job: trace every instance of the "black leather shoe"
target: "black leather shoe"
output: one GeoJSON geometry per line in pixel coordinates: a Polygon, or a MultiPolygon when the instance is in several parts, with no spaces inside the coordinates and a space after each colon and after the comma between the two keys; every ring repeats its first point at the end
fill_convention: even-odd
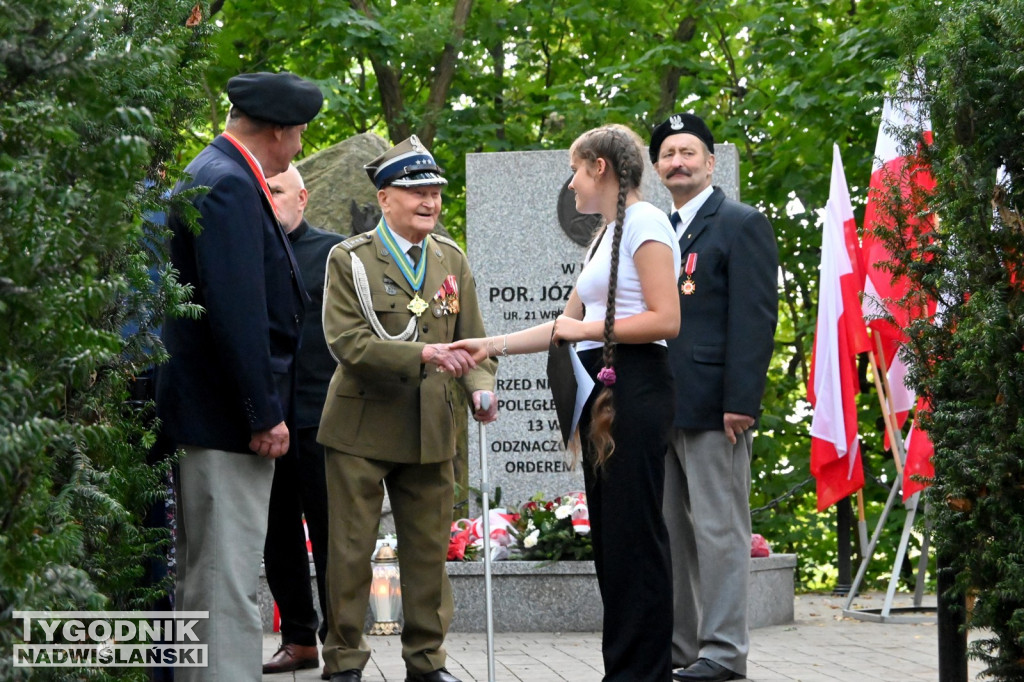
{"type": "Polygon", "coordinates": [[[342,672],[332,673],[329,678],[330,682],[360,682],[361,678],[361,669],[351,669],[342,672]]]}
{"type": "Polygon", "coordinates": [[[743,675],[736,673],[709,659],[701,658],[686,668],[675,669],[672,675],[673,679],[682,682],[721,682],[744,679],[743,675]]]}
{"type": "Polygon", "coordinates": [[[443,667],[428,673],[418,675],[407,672],[406,682],[462,682],[452,675],[443,667]]]}

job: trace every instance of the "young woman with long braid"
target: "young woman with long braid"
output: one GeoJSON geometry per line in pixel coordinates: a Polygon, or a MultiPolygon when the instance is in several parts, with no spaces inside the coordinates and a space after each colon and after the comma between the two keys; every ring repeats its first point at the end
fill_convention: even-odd
{"type": "Polygon", "coordinates": [[[671,681],[672,589],[668,537],[661,511],[665,455],[674,409],[674,391],[664,340],[678,335],[680,320],[676,289],[680,262],[679,246],[665,213],[640,198],[639,188],[645,165],[644,147],[639,137],[625,126],[611,125],[584,132],[571,146],[570,154],[577,211],[602,214],[605,224],[589,247],[585,264],[564,311],[558,320],[503,336],[459,341],[455,346],[469,350],[477,358],[545,351],[550,341],[575,343],[581,361],[599,384],[584,410],[580,426],[585,482],[592,532],[596,571],[604,607],[603,652],[606,682],[671,681]]]}

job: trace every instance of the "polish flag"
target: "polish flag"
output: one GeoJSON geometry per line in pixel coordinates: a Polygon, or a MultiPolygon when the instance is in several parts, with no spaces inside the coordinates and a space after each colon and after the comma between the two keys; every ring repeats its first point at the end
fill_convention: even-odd
{"type": "MultiPolygon", "coordinates": [[[[934,300],[923,305],[907,303],[904,299],[912,289],[907,277],[894,278],[887,265],[895,259],[887,246],[873,232],[882,227],[891,232],[897,229],[894,210],[906,215],[904,241],[911,249],[917,246],[916,234],[930,230],[935,218],[927,209],[927,203],[935,184],[930,168],[916,152],[908,154],[900,135],[914,130],[924,144],[932,144],[931,122],[926,113],[919,110],[913,94],[906,100],[899,102],[890,97],[885,98],[877,141],[865,215],[862,251],[865,280],[864,285],[863,314],[872,330],[881,336],[884,356],[888,366],[893,364],[899,345],[906,340],[904,331],[913,319],[934,313],[934,300]]],[[[906,75],[898,88],[902,93],[912,90],[906,75]]]]}
{"type": "Polygon", "coordinates": [[[907,457],[903,472],[903,501],[906,502],[911,496],[927,487],[930,483],[913,480],[912,476],[919,476],[929,479],[933,479],[935,474],[932,459],[934,448],[928,433],[919,427],[918,418],[921,413],[928,411],[929,407],[923,398],[918,400],[914,421],[906,442],[907,457]]]}
{"type": "MultiPolygon", "coordinates": [[[[894,352],[892,361],[887,373],[890,396],[895,413],[895,427],[899,429],[903,428],[909,415],[910,410],[914,408],[917,398],[914,390],[905,385],[908,372],[908,367],[900,354],[894,352]]],[[[886,431],[884,441],[884,449],[891,449],[892,445],[889,441],[888,431],[886,431]]]]}
{"type": "Polygon", "coordinates": [[[859,447],[856,399],[858,391],[857,354],[871,348],[859,301],[860,287],[851,257],[856,251],[856,228],[849,194],[838,146],[834,145],[830,196],[824,211],[817,322],[808,391],[808,398],[814,410],[811,426],[811,472],[817,480],[817,507],[820,512],[864,486],[864,478],[859,447]]]}

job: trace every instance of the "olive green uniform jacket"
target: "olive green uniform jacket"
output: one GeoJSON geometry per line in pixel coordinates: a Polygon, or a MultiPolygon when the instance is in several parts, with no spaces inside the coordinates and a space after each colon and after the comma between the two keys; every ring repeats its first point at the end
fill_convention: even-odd
{"type": "Polygon", "coordinates": [[[370,649],[363,632],[371,578],[370,559],[377,534],[385,486],[390,497],[397,536],[403,607],[402,655],[409,673],[425,674],[445,665],[444,639],[453,616],[453,601],[445,567],[454,498],[453,460],[456,450],[455,391],[493,390],[496,363],[489,360],[458,380],[420,361],[423,345],[485,335],[474,283],[465,254],[449,239],[431,235],[420,258],[428,258],[421,298],[430,305],[418,319],[406,308],[415,295],[376,232],[355,236],[334,247],[328,257],[323,314],[325,338],[338,364],[330,385],[317,439],[325,445],[329,511],[328,628],[322,655],[330,673],[366,666],[370,649]],[[353,279],[354,258],[364,265],[369,306],[385,335],[398,335],[415,319],[416,340],[387,340],[374,330],[360,302],[353,279]]]}
{"type": "Polygon", "coordinates": [[[465,390],[471,404],[474,390],[493,391],[496,362],[488,360],[457,380],[420,360],[424,345],[485,336],[473,277],[466,256],[453,240],[432,234],[422,256],[428,258],[424,283],[420,295],[430,306],[419,318],[416,341],[392,341],[379,338],[364,315],[353,284],[352,257],[357,256],[365,268],[373,310],[387,334],[398,335],[406,328],[413,314],[407,309],[415,294],[375,231],[354,236],[333,249],[328,259],[322,324],[328,345],[338,364],[332,379],[321,420],[318,439],[323,445],[351,455],[399,463],[435,463],[455,457],[456,433],[454,390],[465,390]],[[458,295],[445,294],[441,287],[453,276],[458,295]]]}

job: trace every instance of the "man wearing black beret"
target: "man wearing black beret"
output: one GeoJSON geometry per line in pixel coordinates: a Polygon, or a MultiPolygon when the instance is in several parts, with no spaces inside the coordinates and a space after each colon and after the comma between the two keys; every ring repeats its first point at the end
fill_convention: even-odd
{"type": "Polygon", "coordinates": [[[713,135],[703,120],[691,113],[675,114],[653,129],[649,151],[652,165],[673,197],[674,209],[669,216],[681,245],[682,266],[678,281],[681,312],[680,335],[668,340],[669,360],[677,385],[675,420],[666,461],[664,511],[673,559],[674,624],[672,650],[674,680],[712,682],[744,678],[749,644],[747,605],[751,530],[749,505],[751,446],[773,347],[777,313],[777,248],[770,221],[755,208],[730,199],[711,183],[715,163],[713,135]]]}
{"type": "Polygon", "coordinates": [[[233,77],[227,85],[231,108],[224,134],[215,138],[189,165],[174,192],[203,188],[191,201],[198,213],[198,235],[179,212],[169,215],[171,261],[181,283],[193,287],[192,302],[202,307],[200,316],[167,318],[161,332],[171,359],[158,375],[157,410],[167,437],[184,452],[176,467],[177,534],[176,610],[209,612],[209,619],[200,619],[194,631],[201,643],[208,645],[206,667],[178,668],[177,682],[193,680],[261,680],[262,628],[256,597],[275,459],[288,452],[295,432],[291,421],[295,355],[307,296],[287,238],[279,222],[265,177],[283,172],[302,148],[301,135],[322,105],[323,97],[315,85],[289,73],[252,73],[233,77]]]}

